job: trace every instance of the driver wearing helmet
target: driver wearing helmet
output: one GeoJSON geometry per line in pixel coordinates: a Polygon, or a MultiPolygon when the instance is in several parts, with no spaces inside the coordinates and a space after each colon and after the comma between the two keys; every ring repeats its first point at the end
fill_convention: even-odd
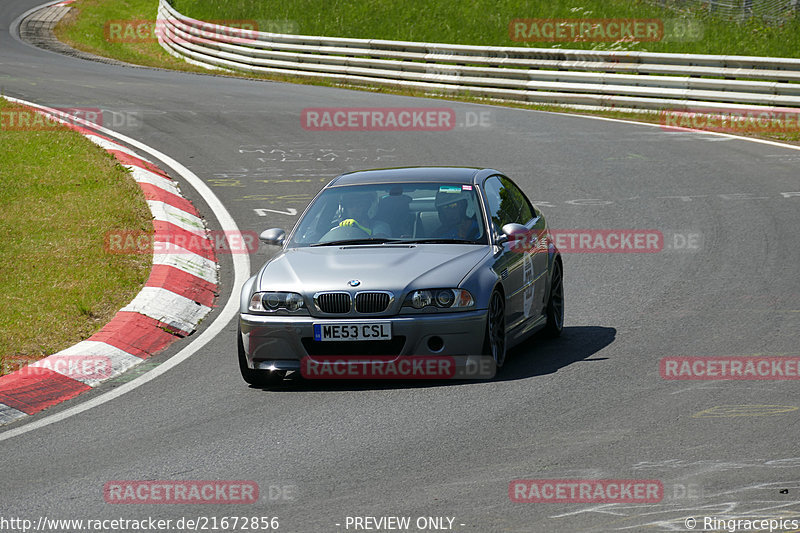
{"type": "Polygon", "coordinates": [[[475,216],[467,217],[467,209],[469,202],[470,195],[463,191],[440,190],[436,193],[435,204],[439,216],[440,226],[434,233],[435,237],[448,239],[469,240],[474,240],[478,238],[480,229],[475,216]]]}
{"type": "Polygon", "coordinates": [[[357,192],[355,193],[347,193],[342,195],[341,204],[344,211],[344,219],[339,223],[339,227],[355,227],[361,230],[370,236],[379,234],[388,235],[391,231],[387,223],[370,218],[368,213],[370,208],[376,197],[376,194],[371,192],[357,192]]]}

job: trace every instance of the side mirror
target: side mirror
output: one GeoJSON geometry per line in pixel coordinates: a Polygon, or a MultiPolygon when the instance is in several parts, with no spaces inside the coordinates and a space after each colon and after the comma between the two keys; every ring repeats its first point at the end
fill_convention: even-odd
{"type": "Polygon", "coordinates": [[[515,241],[521,239],[525,239],[529,235],[530,231],[526,226],[516,223],[510,223],[503,226],[502,229],[503,234],[496,240],[496,245],[502,245],[510,241],[515,241]]]}
{"type": "Polygon", "coordinates": [[[266,244],[270,245],[281,246],[283,245],[286,235],[285,230],[278,228],[274,228],[265,230],[259,235],[259,239],[266,244]]]}

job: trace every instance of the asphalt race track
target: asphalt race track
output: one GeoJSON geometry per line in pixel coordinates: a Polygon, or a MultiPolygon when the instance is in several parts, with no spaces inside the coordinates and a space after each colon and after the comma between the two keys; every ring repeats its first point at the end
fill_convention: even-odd
{"type": "MultiPolygon", "coordinates": [[[[38,1],[4,0],[0,5],[0,85],[1,93],[53,107],[88,107],[114,111],[119,123],[104,126],[154,147],[186,166],[211,188],[244,232],[291,226],[314,193],[330,178],[346,170],[409,165],[491,166],[509,174],[544,211],[552,228],[655,229],[664,233],[664,249],[657,253],[564,253],[567,310],[564,337],[519,347],[494,381],[459,383],[300,383],[274,391],[247,387],[237,371],[234,321],[202,349],[171,370],[120,397],[55,423],[0,441],[0,515],[5,518],[156,519],[239,516],[279,517],[279,532],[355,531],[347,517],[408,516],[453,518],[452,531],[686,531],[685,518],[719,517],[790,518],[800,514],[800,396],[796,380],[688,381],[662,379],[658,361],[667,356],[798,356],[800,316],[800,151],[781,146],[629,123],[331,88],[256,81],[110,65],[62,56],[20,43],[9,35],[9,24],[38,1]],[[102,487],[113,480],[251,480],[260,486],[260,501],[247,505],[122,505],[106,503],[102,487]],[[441,132],[315,132],[301,128],[301,110],[312,107],[426,107],[453,107],[460,125],[441,132]],[[509,499],[509,483],[516,479],[660,479],[664,497],[657,503],[515,503],[509,499]]],[[[138,375],[183,349],[210,325],[234,290],[231,256],[222,255],[219,306],[194,335],[133,371],[138,375]]],[[[0,430],[16,429],[101,395],[136,376],[125,376],[78,398],[0,430]]],[[[212,210],[189,185],[174,176],[214,230],[220,228],[212,210]]],[[[253,272],[270,255],[264,247],[250,257],[253,272]]]]}

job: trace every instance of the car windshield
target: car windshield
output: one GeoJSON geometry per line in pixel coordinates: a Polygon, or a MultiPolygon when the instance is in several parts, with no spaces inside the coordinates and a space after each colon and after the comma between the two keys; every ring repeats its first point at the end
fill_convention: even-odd
{"type": "Polygon", "coordinates": [[[482,244],[488,243],[481,208],[473,185],[429,182],[425,183],[381,184],[339,186],[326,189],[318,196],[299,223],[289,243],[290,247],[320,246],[341,244],[356,245],[392,243],[428,243],[449,244],[453,243],[482,244]]]}

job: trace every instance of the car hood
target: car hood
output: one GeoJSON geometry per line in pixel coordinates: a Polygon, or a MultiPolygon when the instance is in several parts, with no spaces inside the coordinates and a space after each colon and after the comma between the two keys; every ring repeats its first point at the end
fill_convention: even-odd
{"type": "Polygon", "coordinates": [[[413,245],[347,246],[331,246],[288,249],[280,253],[263,267],[259,276],[259,290],[278,290],[312,294],[319,291],[340,290],[358,291],[363,290],[390,290],[398,294],[410,288],[433,288],[456,287],[475,265],[490,252],[488,246],[449,244],[420,244],[413,245]],[[359,280],[360,284],[356,288],[348,285],[349,280],[359,280]]]}

